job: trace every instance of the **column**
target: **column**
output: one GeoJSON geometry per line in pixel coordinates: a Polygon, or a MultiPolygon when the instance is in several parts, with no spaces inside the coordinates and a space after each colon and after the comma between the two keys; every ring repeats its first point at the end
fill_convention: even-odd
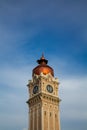
{"type": "Polygon", "coordinates": [[[42,126],[41,125],[42,129],[43,130],[44,130],[44,116],[43,109],[43,105],[42,108],[41,114],[42,124],[41,122],[42,126]]]}
{"type": "Polygon", "coordinates": [[[59,130],[60,130],[60,115],[59,104],[58,106],[58,118],[59,130]]]}
{"type": "Polygon", "coordinates": [[[37,130],[38,130],[38,106],[37,108],[37,130]]]}

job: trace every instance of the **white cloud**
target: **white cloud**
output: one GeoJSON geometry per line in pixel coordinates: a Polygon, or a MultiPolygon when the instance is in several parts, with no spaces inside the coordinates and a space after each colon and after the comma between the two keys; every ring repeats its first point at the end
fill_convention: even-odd
{"type": "Polygon", "coordinates": [[[12,87],[22,87],[26,85],[29,78],[31,78],[31,74],[30,69],[31,71],[31,66],[27,67],[29,66],[26,66],[22,68],[21,67],[19,68],[20,67],[16,68],[15,67],[13,68],[9,67],[5,68],[0,68],[0,80],[1,84],[12,87]]]}
{"type": "Polygon", "coordinates": [[[59,89],[59,93],[60,97],[62,100],[62,102],[60,104],[61,110],[61,114],[63,118],[66,118],[72,120],[72,119],[77,120],[87,120],[87,106],[86,102],[87,96],[86,91],[87,93],[87,76],[83,77],[79,77],[79,76],[77,77],[68,78],[70,77],[66,78],[68,79],[61,80],[60,88],[59,89]]]}
{"type": "Polygon", "coordinates": [[[65,79],[60,81],[62,86],[63,88],[64,86],[64,88],[69,90],[70,89],[78,89],[76,88],[80,89],[82,86],[82,88],[86,88],[87,84],[87,76],[81,77],[81,75],[77,77],[76,76],[69,78],[68,76],[68,79],[65,79]]]}
{"type": "Polygon", "coordinates": [[[23,128],[23,130],[29,130],[27,128],[23,128]]]}

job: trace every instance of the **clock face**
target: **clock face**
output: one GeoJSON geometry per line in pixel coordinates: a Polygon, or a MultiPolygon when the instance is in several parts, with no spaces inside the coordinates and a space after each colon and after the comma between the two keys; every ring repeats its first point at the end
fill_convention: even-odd
{"type": "Polygon", "coordinates": [[[33,91],[33,92],[35,95],[38,91],[38,86],[34,86],[33,91]]]}
{"type": "Polygon", "coordinates": [[[51,85],[47,85],[47,87],[46,87],[48,92],[52,93],[53,91],[53,87],[51,85]]]}

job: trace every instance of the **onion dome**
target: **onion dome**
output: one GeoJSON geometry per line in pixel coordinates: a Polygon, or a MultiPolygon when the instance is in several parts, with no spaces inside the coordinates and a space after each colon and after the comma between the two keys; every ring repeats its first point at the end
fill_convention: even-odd
{"type": "Polygon", "coordinates": [[[48,60],[45,59],[43,53],[42,56],[38,61],[37,59],[37,63],[40,64],[34,68],[33,71],[33,76],[35,74],[40,75],[40,73],[43,73],[45,75],[49,73],[53,76],[54,76],[54,72],[52,68],[51,67],[47,65],[48,61],[48,60]]]}

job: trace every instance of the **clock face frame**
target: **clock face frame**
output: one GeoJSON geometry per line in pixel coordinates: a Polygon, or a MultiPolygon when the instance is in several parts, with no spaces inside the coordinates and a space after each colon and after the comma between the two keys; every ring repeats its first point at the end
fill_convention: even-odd
{"type": "Polygon", "coordinates": [[[49,93],[52,93],[53,91],[53,87],[51,85],[47,85],[46,88],[49,93]]]}
{"type": "Polygon", "coordinates": [[[36,94],[37,93],[39,89],[38,86],[34,86],[33,90],[33,94],[36,94]]]}

